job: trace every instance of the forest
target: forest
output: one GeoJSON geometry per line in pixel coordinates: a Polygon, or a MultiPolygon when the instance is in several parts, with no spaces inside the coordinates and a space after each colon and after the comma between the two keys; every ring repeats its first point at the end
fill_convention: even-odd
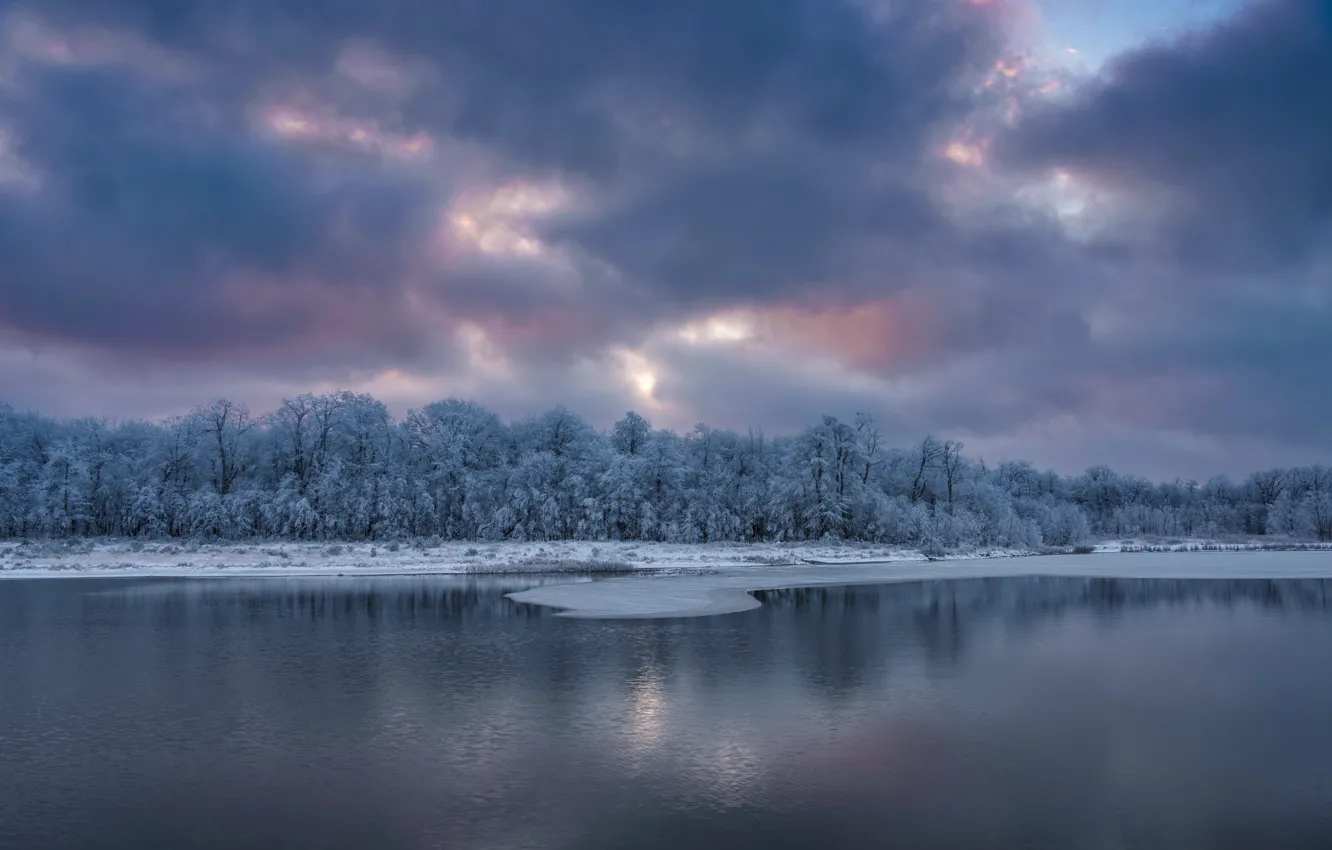
{"type": "Polygon", "coordinates": [[[685,435],[657,428],[631,411],[603,434],[563,406],[509,424],[476,403],[453,399],[431,403],[395,421],[384,404],[365,393],[333,392],[289,398],[271,413],[253,416],[244,405],[223,399],[159,423],[89,419],[58,420],[0,405],[0,538],[96,537],[325,540],[465,539],[472,540],[630,540],[680,542],[840,539],[909,545],[927,552],[976,547],[1068,547],[1087,540],[1132,537],[1247,537],[1267,535],[1288,540],[1332,541],[1332,468],[1314,466],[1258,472],[1243,480],[1153,482],[1098,466],[1068,477],[1016,460],[990,465],[964,454],[962,442],[929,436],[908,447],[889,446],[869,415],[846,421],[827,415],[801,433],[774,437],[697,426],[685,435]]]}

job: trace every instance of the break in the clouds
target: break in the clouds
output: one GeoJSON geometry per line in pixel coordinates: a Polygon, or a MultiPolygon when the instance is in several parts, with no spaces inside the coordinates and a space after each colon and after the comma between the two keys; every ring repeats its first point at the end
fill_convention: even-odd
{"type": "Polygon", "coordinates": [[[1332,354],[1332,5],[1324,0],[1259,0],[1119,51],[1092,69],[1068,63],[1077,46],[1046,41],[1037,22],[1050,12],[1062,40],[1077,34],[1065,7],[1009,0],[614,0],[445,0],[46,0],[8,5],[0,35],[0,374],[6,400],[56,413],[163,416],[225,393],[262,408],[285,394],[340,385],[373,392],[401,410],[446,395],[466,395],[512,416],[563,402],[602,425],[632,406],[662,425],[710,424],[792,430],[823,412],[873,411],[900,440],[942,432],[991,457],[1022,456],[1072,469],[1103,461],[1161,477],[1325,458],[1332,354]]]}

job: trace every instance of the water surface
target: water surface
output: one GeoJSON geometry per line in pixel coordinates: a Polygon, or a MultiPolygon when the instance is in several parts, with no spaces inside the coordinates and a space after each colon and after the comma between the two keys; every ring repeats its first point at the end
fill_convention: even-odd
{"type": "Polygon", "coordinates": [[[504,598],[519,585],[491,580],[388,578],[0,582],[0,846],[20,848],[641,848],[1156,848],[1332,848],[1332,582],[1315,580],[1225,582],[1016,578],[766,592],[760,610],[714,617],[635,621],[569,620],[504,598]]]}

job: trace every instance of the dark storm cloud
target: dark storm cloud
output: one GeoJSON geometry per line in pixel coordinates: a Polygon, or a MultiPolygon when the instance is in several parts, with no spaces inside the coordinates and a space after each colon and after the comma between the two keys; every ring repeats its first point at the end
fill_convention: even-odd
{"type": "MultiPolygon", "coordinates": [[[[696,310],[737,302],[780,297],[798,291],[838,289],[865,277],[856,257],[861,244],[873,238],[897,246],[938,241],[948,227],[926,194],[906,184],[867,185],[863,168],[849,153],[838,161],[822,161],[805,151],[771,158],[758,153],[724,162],[691,163],[655,174],[650,186],[588,220],[556,223],[548,232],[555,239],[569,239],[639,278],[657,284],[662,302],[683,303],[696,310]]],[[[876,278],[876,294],[886,294],[888,280],[876,278]]]]}
{"type": "Polygon", "coordinates": [[[256,138],[232,116],[211,122],[194,89],[147,81],[119,69],[60,69],[26,72],[17,93],[4,102],[6,118],[19,129],[16,153],[43,174],[40,195],[0,194],[0,252],[5,258],[5,280],[0,292],[0,323],[25,333],[70,338],[82,343],[189,354],[246,345],[268,346],[308,333],[329,306],[319,300],[354,296],[356,285],[391,278],[400,268],[400,246],[425,195],[406,181],[344,173],[331,182],[320,161],[256,138]],[[340,239],[329,238],[337,224],[340,239]],[[314,282],[304,293],[301,281],[314,282]]]}
{"type": "Polygon", "coordinates": [[[1151,333],[1107,365],[1123,376],[1166,372],[1197,376],[1199,399],[1175,413],[1175,423],[1217,435],[1256,434],[1314,444],[1326,440],[1328,420],[1332,418],[1332,396],[1319,390],[1332,372],[1332,309],[1328,309],[1332,282],[1307,275],[1302,284],[1291,281],[1259,281],[1248,291],[1221,291],[1208,301],[1194,305],[1188,322],[1157,322],[1151,333]],[[1320,301],[1310,301],[1306,295],[1284,298],[1282,288],[1311,291],[1322,288],[1320,301]]]}
{"type": "Polygon", "coordinates": [[[1332,5],[1324,0],[1259,0],[1210,30],[1128,53],[1070,99],[1028,111],[1017,130],[998,140],[993,150],[1004,165],[1035,171],[1060,167],[1138,198],[1129,220],[1097,235],[1086,250],[1111,271],[1099,300],[1119,309],[1124,327],[1094,344],[1060,349],[1061,371],[1048,370],[1050,387],[1074,387],[1083,375],[1083,401],[1065,409],[1096,409],[1086,396],[1110,387],[1125,420],[1228,437],[1247,435],[1316,445],[1332,408],[1317,388],[1332,365],[1332,177],[1332,5]]]}
{"type": "Polygon", "coordinates": [[[697,310],[802,292],[850,289],[861,297],[884,294],[907,283],[920,257],[954,238],[933,197],[923,169],[943,135],[976,106],[970,89],[1000,52],[1000,39],[988,20],[955,3],[894,3],[890,16],[877,22],[852,5],[788,1],[772,4],[705,4],[707,8],[736,7],[711,28],[711,16],[689,3],[652,59],[662,69],[682,68],[679,76],[652,77],[642,92],[682,125],[677,141],[672,127],[622,148],[621,161],[634,169],[613,202],[580,218],[555,221],[547,232],[552,238],[571,241],[654,286],[662,303],[697,310]],[[896,280],[865,273],[861,259],[869,249],[895,254],[896,280]],[[723,44],[740,44],[739,54],[724,61],[693,58],[727,54],[723,44]]]}
{"type": "Polygon", "coordinates": [[[1073,101],[1028,113],[1017,132],[997,145],[1001,158],[1019,166],[1067,166],[1132,189],[1163,190],[1163,230],[1154,232],[1155,248],[1169,259],[1199,270],[1274,270],[1301,262],[1308,252],[1327,244],[1332,213],[1332,5],[1327,0],[1256,0],[1236,17],[1206,32],[1128,54],[1116,60],[1104,77],[1078,94],[1073,101]]]}
{"type": "MultiPolygon", "coordinates": [[[[486,319],[550,304],[561,319],[510,322],[536,334],[544,324],[564,343],[579,309],[597,318],[579,337],[593,343],[641,333],[645,317],[689,313],[715,304],[865,279],[852,258],[867,240],[919,246],[947,229],[924,188],[909,179],[941,132],[971,109],[969,87],[1000,51],[1000,35],[987,18],[964,5],[921,1],[892,5],[886,16],[850,3],[815,0],[689,0],[677,3],[570,0],[558,3],[283,0],[166,3],[153,0],[54,0],[24,7],[55,28],[104,27],[131,34],[196,65],[203,82],[173,82],[111,68],[50,68],[29,74],[23,98],[9,108],[26,156],[55,182],[35,205],[24,198],[5,205],[1,237],[16,254],[19,279],[4,295],[7,322],[26,331],[183,351],[319,332],[316,304],[242,317],[226,307],[227,273],[315,280],[314,294],[351,283],[394,290],[418,245],[421,194],[409,182],[325,161],[332,156],[257,140],[246,124],[254,102],[275,87],[318,92],[348,44],[369,43],[393,58],[426,62],[438,75],[382,114],[396,131],[476,142],[514,175],[556,174],[580,181],[605,202],[600,209],[548,223],[543,233],[593,266],[610,264],[623,282],[613,298],[596,285],[555,297],[544,294],[513,303],[524,263],[448,266],[433,291],[450,317],[486,319]],[[352,234],[328,238],[335,223],[352,234]],[[78,255],[60,250],[77,238],[78,255]]],[[[356,93],[333,92],[345,104],[364,105],[356,93]]]]}
{"type": "MultiPolygon", "coordinates": [[[[962,4],[916,1],[888,5],[885,19],[854,3],[807,0],[682,0],[670,4],[638,0],[563,0],[556,2],[437,0],[228,0],[221,2],[162,0],[44,0],[40,12],[58,19],[131,27],[162,44],[229,59],[247,58],[250,69],[270,65],[323,67],[350,38],[369,39],[394,52],[438,59],[463,88],[459,124],[486,142],[508,142],[528,159],[563,147],[547,137],[565,128],[585,135],[570,137],[598,149],[597,136],[614,137],[609,115],[595,101],[605,94],[632,102],[657,98],[695,110],[703,123],[716,128],[742,129],[756,113],[776,106],[786,127],[831,140],[878,138],[879,144],[909,149],[929,122],[961,106],[951,86],[960,68],[984,69],[999,48],[999,35],[962,4]]],[[[619,157],[618,144],[603,147],[610,159],[619,157]]]]}

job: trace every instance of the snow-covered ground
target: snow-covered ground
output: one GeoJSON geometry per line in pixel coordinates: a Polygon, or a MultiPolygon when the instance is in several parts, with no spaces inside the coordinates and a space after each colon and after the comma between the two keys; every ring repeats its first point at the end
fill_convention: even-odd
{"type": "Polygon", "coordinates": [[[1205,538],[1129,538],[1103,541],[1093,545],[1094,550],[1099,553],[1222,552],[1287,551],[1332,551],[1332,543],[1295,540],[1277,537],[1263,537],[1235,540],[1217,540],[1205,538]]]}
{"type": "MultiPolygon", "coordinates": [[[[700,569],[806,563],[837,563],[927,560],[919,551],[889,546],[857,543],[681,544],[605,542],[514,542],[492,543],[448,542],[427,547],[408,543],[346,544],[287,543],[251,544],[157,542],[139,543],[122,540],[0,542],[0,578],[102,575],[106,576],[295,575],[423,573],[522,572],[543,564],[572,567],[585,563],[620,564],[655,572],[664,569],[700,569]]],[[[1003,557],[1030,553],[996,549],[959,553],[953,557],[1003,557]]]]}
{"type": "Polygon", "coordinates": [[[748,591],[925,580],[1034,576],[1143,579],[1291,579],[1332,578],[1332,550],[1278,552],[1256,551],[1228,554],[1210,552],[1146,553],[1111,553],[983,560],[955,560],[942,563],[903,562],[868,565],[756,567],[747,569],[725,569],[709,576],[629,577],[577,584],[553,584],[509,594],[515,601],[561,608],[563,616],[593,618],[656,618],[712,615],[744,611],[761,605],[748,591]]]}
{"type": "MultiPolygon", "coordinates": [[[[928,559],[918,550],[874,544],[840,542],[677,544],[623,542],[383,543],[330,544],[326,543],[193,543],[174,541],[147,542],[108,539],[98,540],[0,542],[0,578],[95,575],[108,576],[288,575],[529,572],[541,568],[576,568],[588,564],[632,567],[650,572],[807,564],[824,565],[894,562],[923,562],[928,559]]],[[[1284,544],[1279,541],[1224,543],[1199,539],[1106,541],[1095,546],[1098,553],[1247,549],[1284,544]]],[[[1013,557],[1037,553],[1012,550],[990,549],[954,553],[947,560],[1013,557]]]]}

